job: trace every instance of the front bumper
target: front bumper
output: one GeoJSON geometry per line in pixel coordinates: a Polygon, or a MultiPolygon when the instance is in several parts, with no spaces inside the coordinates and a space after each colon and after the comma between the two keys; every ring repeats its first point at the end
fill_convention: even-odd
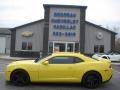
{"type": "Polygon", "coordinates": [[[5,79],[6,81],[10,81],[10,76],[11,72],[10,71],[6,71],[5,74],[5,79]]]}

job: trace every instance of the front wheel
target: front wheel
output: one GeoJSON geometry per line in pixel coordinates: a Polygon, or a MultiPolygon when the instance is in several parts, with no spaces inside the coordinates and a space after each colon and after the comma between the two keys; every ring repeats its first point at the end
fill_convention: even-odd
{"type": "Polygon", "coordinates": [[[29,76],[26,72],[20,71],[14,71],[11,76],[11,82],[15,85],[19,86],[23,86],[29,83],[30,81],[29,76]]]}
{"type": "Polygon", "coordinates": [[[85,87],[90,88],[97,88],[102,82],[102,80],[99,74],[95,73],[90,73],[86,75],[83,77],[83,79],[82,83],[85,87]]]}

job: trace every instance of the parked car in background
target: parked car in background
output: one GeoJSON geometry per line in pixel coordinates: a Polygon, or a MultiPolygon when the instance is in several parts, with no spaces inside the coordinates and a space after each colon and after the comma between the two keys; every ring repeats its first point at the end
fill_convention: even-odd
{"type": "Polygon", "coordinates": [[[94,54],[92,57],[92,58],[97,59],[103,58],[106,59],[110,59],[112,61],[120,61],[120,54],[116,53],[105,53],[107,54],[101,53],[103,54],[94,54]]]}
{"type": "Polygon", "coordinates": [[[107,59],[100,60],[96,60],[79,53],[62,52],[60,53],[55,53],[42,59],[30,60],[25,60],[27,61],[21,60],[23,61],[17,61],[12,63],[7,66],[5,73],[5,78],[7,81],[11,81],[14,85],[17,85],[22,86],[27,84],[31,82],[66,82],[82,83],[85,87],[90,88],[95,88],[102,84],[103,82],[107,82],[111,79],[112,75],[112,71],[111,64],[107,59]]]}

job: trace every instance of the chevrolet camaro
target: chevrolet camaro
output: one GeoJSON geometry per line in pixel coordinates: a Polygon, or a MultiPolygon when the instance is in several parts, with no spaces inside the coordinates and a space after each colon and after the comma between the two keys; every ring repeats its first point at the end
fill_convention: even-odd
{"type": "Polygon", "coordinates": [[[46,57],[40,59],[38,58],[35,60],[27,60],[17,61],[13,62],[8,65],[7,66],[5,72],[5,77],[6,81],[9,81],[15,85],[17,85],[21,86],[29,84],[31,82],[53,82],[76,83],[80,83],[84,86],[88,88],[95,88],[102,84],[104,82],[106,82],[110,80],[112,76],[112,70],[110,61],[106,59],[98,60],[93,59],[82,54],[78,53],[62,52],[58,52],[60,53],[55,53],[46,57]]]}

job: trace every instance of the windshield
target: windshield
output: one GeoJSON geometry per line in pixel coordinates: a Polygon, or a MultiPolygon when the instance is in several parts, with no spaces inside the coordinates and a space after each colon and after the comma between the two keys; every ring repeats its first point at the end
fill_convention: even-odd
{"type": "Polygon", "coordinates": [[[51,55],[46,55],[48,56],[38,57],[36,58],[34,62],[36,63],[41,60],[51,55]]]}

